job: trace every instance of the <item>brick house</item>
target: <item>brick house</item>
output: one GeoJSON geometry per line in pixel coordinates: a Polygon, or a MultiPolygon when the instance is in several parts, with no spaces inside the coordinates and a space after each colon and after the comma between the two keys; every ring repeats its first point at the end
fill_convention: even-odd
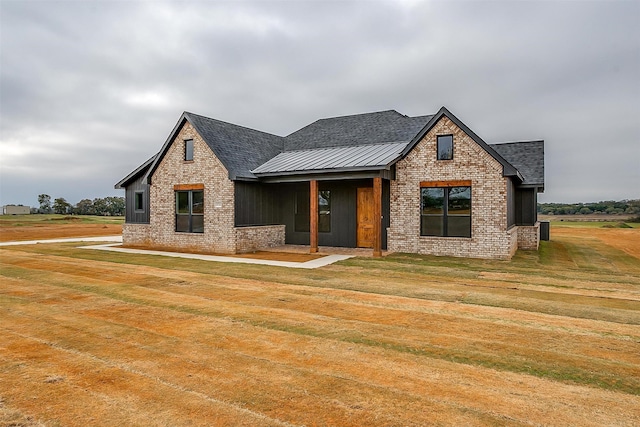
{"type": "Polygon", "coordinates": [[[126,222],[123,228],[124,245],[221,253],[241,253],[284,244],[308,245],[313,253],[321,246],[360,247],[371,248],[377,257],[385,249],[389,251],[509,260],[518,249],[538,249],[540,235],[536,210],[538,193],[544,191],[544,141],[536,141],[487,144],[443,106],[435,115],[409,117],[392,110],[319,120],[285,137],[270,134],[186,112],[180,118],[159,152],[118,183],[115,188],[126,189],[126,222]]]}

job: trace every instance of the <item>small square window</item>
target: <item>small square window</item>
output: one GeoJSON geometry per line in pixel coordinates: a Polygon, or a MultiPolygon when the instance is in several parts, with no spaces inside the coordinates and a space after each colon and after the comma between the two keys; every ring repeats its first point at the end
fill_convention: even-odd
{"type": "Polygon", "coordinates": [[[194,157],[194,143],[192,139],[188,140],[185,140],[185,151],[184,160],[187,161],[192,161],[194,157]]]}
{"type": "Polygon", "coordinates": [[[442,135],[437,137],[437,160],[449,160],[453,159],[453,135],[442,135]]]}
{"type": "Polygon", "coordinates": [[[138,212],[144,211],[144,193],[142,192],[135,192],[134,199],[134,210],[138,212]]]}

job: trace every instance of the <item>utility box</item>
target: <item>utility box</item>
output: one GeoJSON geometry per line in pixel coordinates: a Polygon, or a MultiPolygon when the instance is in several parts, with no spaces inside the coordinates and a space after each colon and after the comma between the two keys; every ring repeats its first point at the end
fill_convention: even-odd
{"type": "Polygon", "coordinates": [[[540,224],[540,240],[543,241],[549,241],[550,239],[550,225],[549,221],[541,221],[540,224]]]}

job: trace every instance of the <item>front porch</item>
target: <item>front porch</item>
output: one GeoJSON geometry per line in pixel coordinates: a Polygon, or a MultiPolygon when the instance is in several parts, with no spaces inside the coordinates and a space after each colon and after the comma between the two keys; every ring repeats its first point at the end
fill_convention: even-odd
{"type": "MultiPolygon", "coordinates": [[[[387,231],[390,215],[390,181],[373,173],[366,176],[360,174],[345,176],[317,179],[318,177],[300,177],[272,180],[265,182],[237,182],[235,189],[235,228],[239,231],[246,227],[259,229],[263,227],[277,224],[284,227],[284,248],[298,252],[314,253],[325,251],[336,253],[343,249],[357,249],[357,253],[380,257],[387,246],[387,231]]],[[[256,251],[271,250],[266,246],[282,247],[281,244],[255,246],[256,251]]]]}

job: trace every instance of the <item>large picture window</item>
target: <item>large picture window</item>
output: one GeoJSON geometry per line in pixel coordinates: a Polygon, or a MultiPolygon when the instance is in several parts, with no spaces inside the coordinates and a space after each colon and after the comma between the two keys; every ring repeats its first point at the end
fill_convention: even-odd
{"type": "Polygon", "coordinates": [[[471,237],[471,187],[467,186],[456,186],[452,187],[421,187],[421,214],[420,235],[425,236],[458,237],[471,237]]]}
{"type": "Polygon", "coordinates": [[[204,192],[201,190],[191,190],[189,191],[176,191],[176,232],[204,233],[204,192]]]}

